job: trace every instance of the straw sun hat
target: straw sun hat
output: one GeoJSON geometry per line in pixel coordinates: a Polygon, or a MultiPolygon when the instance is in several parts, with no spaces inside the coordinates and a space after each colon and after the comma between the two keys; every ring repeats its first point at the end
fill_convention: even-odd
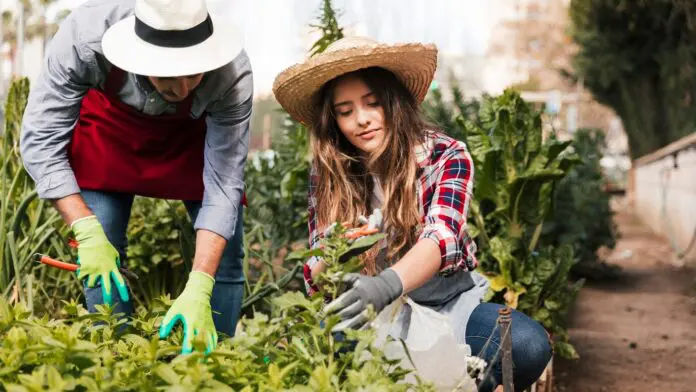
{"type": "Polygon", "coordinates": [[[431,84],[437,65],[437,48],[432,44],[411,43],[387,45],[366,37],[346,37],[331,44],[324,52],[286,69],[277,76],[274,82],[273,89],[276,98],[283,108],[296,120],[309,127],[314,117],[315,104],[314,98],[323,85],[333,79],[346,73],[370,67],[381,67],[390,71],[398,78],[413,95],[419,104],[423,101],[431,84]]]}

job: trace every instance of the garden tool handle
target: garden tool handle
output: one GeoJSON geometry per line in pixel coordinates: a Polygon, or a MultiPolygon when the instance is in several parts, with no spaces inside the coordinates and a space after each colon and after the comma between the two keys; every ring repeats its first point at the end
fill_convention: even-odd
{"type": "MultiPolygon", "coordinates": [[[[54,259],[48,256],[37,253],[34,256],[34,261],[47,265],[61,269],[76,272],[80,265],[65,262],[54,259]]],[[[119,271],[128,278],[138,280],[138,275],[126,269],[121,267],[119,271]]]]}
{"type": "Polygon", "coordinates": [[[60,261],[44,255],[38,253],[34,255],[34,261],[51,266],[59,268],[64,270],[71,271],[75,271],[80,267],[76,264],[68,263],[60,261]]]}

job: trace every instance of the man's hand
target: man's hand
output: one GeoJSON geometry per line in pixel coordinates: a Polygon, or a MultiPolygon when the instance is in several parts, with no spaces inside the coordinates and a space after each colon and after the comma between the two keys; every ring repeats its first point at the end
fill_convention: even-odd
{"type": "Polygon", "coordinates": [[[182,354],[193,352],[192,343],[194,336],[203,335],[206,343],[206,354],[210,353],[217,345],[218,335],[213,321],[210,300],[215,281],[213,277],[204,272],[198,271],[192,271],[189,275],[189,279],[183,292],[175,301],[166,314],[160,327],[160,338],[168,337],[176,323],[181,320],[184,331],[182,354]]]}
{"type": "Polygon", "coordinates": [[[129,302],[129,296],[125,281],[119,271],[120,263],[119,253],[108,240],[101,225],[95,216],[89,216],[74,221],[71,227],[79,244],[77,249],[78,255],[77,262],[80,266],[77,271],[78,280],[87,278],[87,287],[94,287],[97,280],[101,280],[102,291],[104,303],[112,305],[112,279],[123,302],[129,302]]]}
{"type": "Polygon", "coordinates": [[[325,313],[330,314],[336,312],[343,320],[333,328],[332,332],[338,332],[347,329],[359,329],[365,325],[368,320],[368,306],[372,305],[375,311],[379,312],[403,294],[403,285],[400,278],[396,272],[390,268],[385,270],[377,276],[373,277],[357,274],[347,274],[344,279],[349,288],[337,298],[326,306],[325,313]]]}

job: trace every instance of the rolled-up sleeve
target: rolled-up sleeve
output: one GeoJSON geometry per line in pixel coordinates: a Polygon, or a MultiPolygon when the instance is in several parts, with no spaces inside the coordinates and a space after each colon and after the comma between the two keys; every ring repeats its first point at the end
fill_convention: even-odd
{"type": "Polygon", "coordinates": [[[75,21],[69,17],[60,27],[48,46],[41,71],[35,83],[31,88],[23,118],[20,140],[20,151],[25,168],[36,184],[38,196],[43,199],[57,199],[80,192],[75,176],[68,161],[67,150],[73,130],[78,120],[82,99],[89,88],[96,85],[100,74],[94,52],[78,41],[79,34],[75,21]]]}
{"type": "Polygon", "coordinates": [[[441,257],[440,274],[447,275],[459,269],[473,270],[478,265],[475,256],[476,246],[469,236],[467,230],[467,216],[470,199],[472,198],[474,170],[472,159],[465,145],[460,142],[455,142],[440,159],[432,178],[435,184],[430,206],[423,223],[423,229],[418,240],[426,238],[433,240],[439,246],[441,257]]]}
{"type": "Polygon", "coordinates": [[[204,167],[203,178],[205,190],[201,209],[194,225],[195,229],[205,229],[216,233],[228,240],[233,237],[238,216],[238,210],[244,189],[244,170],[247,158],[253,97],[253,79],[251,67],[247,54],[243,51],[234,61],[226,66],[231,80],[220,98],[208,108],[206,141],[204,155],[204,167]]]}

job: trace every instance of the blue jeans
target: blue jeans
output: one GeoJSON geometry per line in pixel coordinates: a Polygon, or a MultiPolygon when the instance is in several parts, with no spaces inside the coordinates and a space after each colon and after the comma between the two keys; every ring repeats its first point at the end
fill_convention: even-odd
{"type": "MultiPolygon", "coordinates": [[[[215,283],[211,297],[211,306],[213,313],[213,318],[217,331],[233,337],[240,314],[244,291],[244,284],[243,261],[244,257],[243,238],[243,206],[240,205],[235,233],[232,239],[227,243],[215,277],[215,283]]],[[[87,205],[94,213],[103,227],[107,237],[120,254],[122,266],[127,267],[126,250],[127,242],[126,233],[134,197],[130,194],[110,192],[103,192],[83,190],[81,194],[87,205]]],[[[103,304],[102,290],[99,282],[92,288],[88,288],[84,280],[84,290],[88,312],[96,312],[95,304],[103,304]]],[[[133,313],[132,301],[125,303],[121,302],[118,295],[114,295],[114,313],[123,313],[127,316],[133,313]]],[[[192,221],[194,222],[201,207],[201,202],[192,202],[186,201],[184,203],[192,221]]]]}
{"type": "MultiPolygon", "coordinates": [[[[541,324],[520,312],[513,310],[511,314],[511,329],[512,357],[514,373],[513,378],[515,390],[521,391],[529,387],[541,376],[552,356],[552,349],[546,332],[541,324]]],[[[498,316],[498,311],[504,306],[494,303],[481,303],[473,311],[467,324],[465,340],[472,350],[472,355],[476,355],[486,360],[489,365],[495,357],[495,360],[489,379],[488,377],[479,391],[492,391],[495,386],[502,384],[502,352],[496,356],[501,344],[500,333],[500,328],[496,328],[498,316]]]]}
{"type": "MultiPolygon", "coordinates": [[[[552,348],[546,332],[541,324],[519,311],[511,310],[511,333],[513,372],[513,382],[516,391],[522,391],[528,388],[541,376],[552,356],[552,348]]],[[[488,366],[493,362],[491,372],[482,382],[478,392],[489,392],[494,390],[495,386],[502,384],[502,352],[497,354],[501,343],[500,330],[497,326],[498,312],[504,306],[494,303],[481,303],[475,307],[466,325],[465,343],[470,346],[473,355],[478,356],[486,360],[488,366]]],[[[350,340],[347,345],[341,348],[337,354],[353,351],[358,343],[350,340]]],[[[338,331],[333,337],[339,342],[347,341],[345,335],[338,331]]]]}

